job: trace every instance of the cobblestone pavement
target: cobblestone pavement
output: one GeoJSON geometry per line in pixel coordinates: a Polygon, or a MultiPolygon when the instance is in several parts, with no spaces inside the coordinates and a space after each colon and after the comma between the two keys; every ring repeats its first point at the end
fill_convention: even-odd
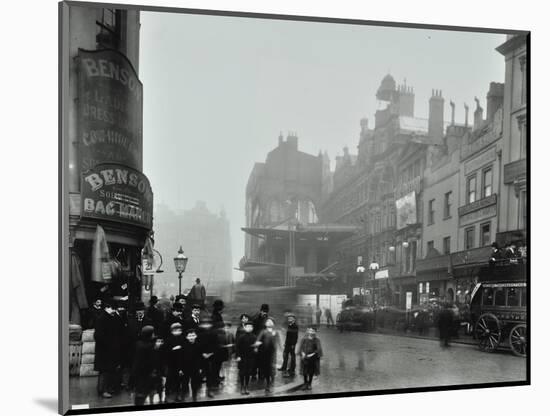
{"type": "MultiPolygon", "coordinates": [[[[442,348],[436,340],[384,334],[351,332],[340,333],[333,329],[322,328],[318,335],[322,341],[324,352],[321,367],[321,375],[313,380],[313,390],[304,392],[301,388],[302,380],[300,375],[293,379],[285,378],[278,372],[271,396],[360,391],[483,383],[509,381],[522,381],[526,379],[526,360],[513,355],[508,351],[500,351],[493,353],[485,353],[480,351],[473,345],[454,343],[448,348],[442,348]]],[[[78,405],[86,404],[92,407],[107,407],[133,404],[133,396],[128,392],[123,392],[110,399],[98,398],[96,392],[97,377],[73,377],[70,381],[70,403],[78,405]]],[[[203,388],[198,401],[243,398],[238,389],[236,362],[231,362],[226,370],[225,384],[216,392],[214,399],[207,399],[203,388]]],[[[251,384],[251,395],[246,397],[265,397],[264,385],[257,382],[251,384]]],[[[279,364],[283,360],[279,351],[279,364]]]]}

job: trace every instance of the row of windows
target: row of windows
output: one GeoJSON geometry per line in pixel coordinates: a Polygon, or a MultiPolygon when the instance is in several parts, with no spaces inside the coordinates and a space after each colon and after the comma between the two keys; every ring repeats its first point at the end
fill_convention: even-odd
{"type": "MultiPolygon", "coordinates": [[[[451,212],[453,203],[453,199],[452,190],[444,194],[443,215],[443,220],[451,218],[451,212]]],[[[435,220],[435,206],[436,200],[431,198],[428,203],[428,215],[427,224],[429,225],[434,224],[435,220]]]]}
{"type": "Polygon", "coordinates": [[[482,301],[483,306],[526,306],[527,297],[526,294],[526,288],[522,287],[508,287],[510,288],[498,287],[494,288],[490,287],[483,288],[482,301]]]}

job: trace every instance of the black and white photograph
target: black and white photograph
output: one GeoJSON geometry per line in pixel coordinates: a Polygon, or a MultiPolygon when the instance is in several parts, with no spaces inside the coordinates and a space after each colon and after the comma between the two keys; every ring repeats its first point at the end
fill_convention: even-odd
{"type": "Polygon", "coordinates": [[[239,404],[445,390],[530,385],[530,32],[526,30],[447,26],[299,16],[75,2],[59,3],[60,173],[60,412],[69,414],[239,404]]]}

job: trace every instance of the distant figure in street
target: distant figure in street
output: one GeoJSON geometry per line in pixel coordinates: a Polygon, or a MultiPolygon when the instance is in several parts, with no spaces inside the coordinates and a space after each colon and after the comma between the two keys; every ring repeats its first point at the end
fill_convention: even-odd
{"type": "Polygon", "coordinates": [[[277,352],[277,348],[281,346],[280,338],[278,333],[274,328],[274,321],[270,318],[268,318],[265,323],[266,328],[260,334],[257,339],[258,351],[257,362],[258,360],[259,378],[265,381],[265,393],[271,393],[275,374],[277,352]]]}
{"type": "Polygon", "coordinates": [[[95,346],[95,354],[94,369],[99,372],[98,383],[98,394],[104,398],[111,398],[113,393],[117,389],[116,382],[116,378],[117,370],[119,370],[122,350],[122,339],[124,331],[123,322],[117,314],[112,301],[104,301],[104,311],[97,320],[94,334],[95,346]]]}
{"type": "Polygon", "coordinates": [[[247,321],[242,324],[243,329],[236,342],[236,361],[238,362],[239,378],[241,389],[241,394],[245,395],[249,395],[248,387],[250,379],[255,369],[256,355],[257,350],[256,341],[256,337],[253,333],[253,326],[252,322],[247,321]]]}
{"type": "Polygon", "coordinates": [[[319,306],[317,306],[315,311],[316,319],[316,324],[319,329],[321,322],[322,311],[319,306]]]}
{"type": "Polygon", "coordinates": [[[325,315],[327,326],[328,327],[334,326],[334,322],[330,308],[325,308],[325,315]]]}
{"type": "Polygon", "coordinates": [[[282,366],[278,370],[283,372],[283,377],[295,377],[296,359],[296,355],[295,350],[298,339],[298,334],[299,330],[298,326],[296,322],[296,318],[294,314],[287,314],[287,322],[288,322],[283,353],[283,362],[282,366]],[[290,364],[288,360],[290,355],[290,364]],[[287,363],[289,365],[287,368],[287,363]]]}
{"type": "Polygon", "coordinates": [[[442,347],[447,347],[450,345],[449,342],[452,335],[454,329],[453,327],[454,319],[453,312],[452,308],[450,304],[446,303],[439,313],[437,319],[437,323],[439,331],[440,342],[442,347]]]}
{"type": "Polygon", "coordinates": [[[201,281],[198,277],[195,283],[192,288],[189,294],[189,296],[193,301],[195,303],[201,306],[201,310],[204,307],[206,298],[206,290],[204,286],[202,285],[201,281]]]}
{"type": "Polygon", "coordinates": [[[301,359],[301,368],[304,379],[304,390],[311,390],[311,384],[314,375],[320,375],[320,360],[322,357],[323,353],[320,340],[316,337],[316,327],[311,325],[307,327],[306,335],[302,340],[299,348],[301,359]]]}
{"type": "Polygon", "coordinates": [[[306,309],[306,313],[307,325],[312,325],[313,323],[313,315],[314,311],[312,305],[309,303],[308,302],[306,309]]]}

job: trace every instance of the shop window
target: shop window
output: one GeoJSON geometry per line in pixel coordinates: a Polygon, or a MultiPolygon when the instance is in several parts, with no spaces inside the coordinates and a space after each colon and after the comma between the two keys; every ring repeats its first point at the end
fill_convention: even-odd
{"type": "Polygon", "coordinates": [[[419,283],[419,287],[418,291],[419,289],[419,294],[422,294],[423,292],[423,283],[419,283]]]}
{"type": "Polygon", "coordinates": [[[492,169],[490,168],[483,171],[483,197],[489,197],[492,193],[492,169]]]}
{"type": "Polygon", "coordinates": [[[520,288],[520,293],[521,305],[522,307],[526,307],[527,305],[527,293],[526,288],[520,288]]]}
{"type": "Polygon", "coordinates": [[[451,238],[450,236],[443,238],[443,253],[446,254],[450,254],[451,250],[451,238]]]}
{"type": "Polygon", "coordinates": [[[476,175],[471,175],[467,180],[467,193],[466,197],[467,203],[471,203],[475,202],[476,198],[476,175]]]}
{"type": "Polygon", "coordinates": [[[483,292],[482,301],[482,305],[487,306],[492,306],[493,304],[494,296],[494,292],[493,288],[488,287],[490,288],[484,288],[483,292]]]}
{"type": "Polygon", "coordinates": [[[435,199],[431,199],[429,202],[428,211],[428,225],[430,225],[434,223],[435,213],[435,199]]]}
{"type": "Polygon", "coordinates": [[[497,287],[494,293],[495,303],[496,306],[505,306],[506,302],[506,300],[505,289],[501,287],[498,288],[497,287]]]}
{"type": "Polygon", "coordinates": [[[474,248],[474,239],[475,227],[470,227],[465,229],[465,250],[468,250],[474,248]]]}
{"type": "Polygon", "coordinates": [[[507,293],[507,305],[510,306],[519,306],[520,302],[520,294],[518,288],[510,287],[512,288],[508,288],[507,293]]]}
{"type": "Polygon", "coordinates": [[[480,227],[480,246],[483,247],[487,246],[491,244],[491,222],[483,224],[480,227]]]}
{"type": "Polygon", "coordinates": [[[451,217],[452,199],[452,192],[450,191],[444,194],[444,219],[450,218],[451,217]]]}

